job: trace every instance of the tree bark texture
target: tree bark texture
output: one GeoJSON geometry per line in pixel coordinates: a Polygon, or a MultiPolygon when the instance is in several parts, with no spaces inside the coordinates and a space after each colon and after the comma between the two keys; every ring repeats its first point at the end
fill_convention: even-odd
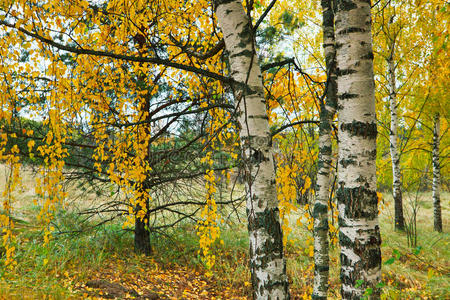
{"type": "Polygon", "coordinates": [[[340,231],[339,238],[341,249],[340,259],[341,263],[341,294],[343,299],[359,299],[365,294],[371,299],[378,299],[380,295],[380,290],[377,286],[381,278],[381,253],[380,248],[381,240],[378,219],[378,214],[376,186],[376,143],[377,129],[375,111],[375,87],[373,73],[373,59],[371,29],[371,6],[370,1],[362,0],[338,0],[335,23],[336,39],[339,128],[339,143],[338,188],[337,193],[340,231]]]}
{"type": "Polygon", "coordinates": [[[232,79],[242,84],[234,85],[235,98],[239,106],[239,115],[238,120],[241,126],[240,136],[246,177],[248,226],[250,245],[250,266],[253,289],[253,298],[258,299],[289,299],[288,282],[286,271],[286,264],[283,254],[282,233],[279,218],[279,212],[276,191],[271,139],[264,95],[261,72],[255,48],[255,41],[251,25],[240,0],[215,0],[215,7],[217,18],[224,36],[225,46],[229,54],[232,79]]]}
{"type": "Polygon", "coordinates": [[[432,161],[433,169],[432,195],[433,200],[434,212],[434,230],[439,232],[443,231],[441,210],[440,195],[440,170],[439,153],[440,119],[440,115],[436,114],[434,118],[433,139],[432,161]]]}
{"type": "Polygon", "coordinates": [[[317,184],[317,195],[315,201],[313,210],[314,226],[314,281],[312,299],[326,299],[328,290],[329,266],[328,215],[328,202],[330,195],[330,174],[332,159],[332,147],[331,138],[332,122],[336,111],[337,99],[336,66],[335,32],[334,29],[334,13],[333,9],[335,4],[333,0],[321,0],[323,16],[323,43],[327,74],[326,95],[326,101],[322,101],[321,105],[319,137],[319,154],[317,184]]]}
{"type": "MultiPolygon", "coordinates": [[[[147,212],[143,220],[136,216],[135,219],[134,243],[134,249],[137,254],[143,254],[147,256],[151,255],[152,249],[150,239],[150,234],[148,229],[148,225],[149,217],[148,212],[147,212]]],[[[137,206],[136,211],[143,209],[141,207],[137,206]]],[[[148,205],[148,200],[146,202],[148,205]]],[[[146,210],[148,211],[148,206],[146,210]]]]}
{"type": "Polygon", "coordinates": [[[395,223],[395,229],[400,230],[404,230],[405,226],[403,213],[402,198],[402,184],[401,179],[400,156],[398,142],[398,121],[396,87],[396,82],[394,58],[394,50],[393,50],[387,60],[388,64],[389,82],[390,94],[389,92],[391,124],[390,125],[390,151],[392,164],[393,184],[393,197],[394,201],[395,223]]]}
{"type": "MultiPolygon", "coordinates": [[[[135,252],[138,254],[143,254],[147,256],[151,255],[152,251],[149,228],[149,210],[150,200],[146,195],[148,194],[144,192],[142,194],[144,198],[137,202],[135,209],[135,221],[134,242],[135,252]],[[145,211],[145,215],[141,218],[138,213],[140,211],[145,211]],[[142,208],[142,204],[146,206],[142,208]]],[[[150,108],[151,95],[147,92],[141,97],[144,97],[140,105],[140,113],[142,117],[147,123],[142,124],[139,128],[142,132],[142,134],[140,142],[146,150],[143,159],[144,163],[148,163],[150,160],[150,146],[148,143],[151,133],[150,123],[151,119],[149,114],[150,108]]],[[[137,79],[139,89],[144,90],[147,88],[146,81],[147,76],[144,74],[139,74],[137,79]]],[[[145,181],[139,186],[140,192],[146,189],[146,182],[145,181]]]]}

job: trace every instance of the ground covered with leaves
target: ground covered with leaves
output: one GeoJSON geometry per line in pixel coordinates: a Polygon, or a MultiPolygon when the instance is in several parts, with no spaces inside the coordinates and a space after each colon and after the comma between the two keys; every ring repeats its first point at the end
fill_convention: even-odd
{"type": "MultiPolygon", "coordinates": [[[[155,259],[164,253],[155,253],[153,257],[148,257],[136,255],[124,248],[109,248],[112,244],[104,243],[106,247],[101,250],[96,243],[91,247],[79,243],[67,244],[68,240],[62,239],[54,239],[47,248],[41,252],[37,249],[28,249],[27,253],[21,253],[24,259],[28,255],[28,260],[19,260],[15,270],[4,273],[0,287],[0,296],[5,299],[19,299],[23,298],[38,299],[45,296],[54,299],[74,298],[144,299],[245,299],[249,292],[249,283],[245,281],[242,286],[225,285],[216,274],[209,274],[200,264],[196,265],[187,262],[185,257],[178,257],[178,261],[172,256],[177,253],[174,251],[162,259],[155,259]],[[73,255],[69,254],[71,248],[78,254],[73,255]]],[[[22,244],[23,248],[34,246],[22,244]]],[[[189,251],[194,251],[193,243],[189,251]]],[[[35,243],[28,240],[24,243],[35,243]]],[[[178,252],[183,255],[188,253],[178,252]]]]}
{"type": "Polygon", "coordinates": [[[135,265],[130,273],[128,261],[117,257],[106,262],[105,268],[99,269],[92,272],[85,283],[74,283],[74,289],[82,293],[84,297],[91,296],[97,297],[102,296],[106,298],[116,298],[159,299],[232,299],[247,298],[239,295],[245,294],[245,291],[232,289],[229,287],[222,289],[217,283],[216,278],[210,276],[206,276],[203,271],[194,270],[186,266],[182,266],[174,264],[169,266],[161,264],[152,259],[138,258],[139,266],[135,265]]]}

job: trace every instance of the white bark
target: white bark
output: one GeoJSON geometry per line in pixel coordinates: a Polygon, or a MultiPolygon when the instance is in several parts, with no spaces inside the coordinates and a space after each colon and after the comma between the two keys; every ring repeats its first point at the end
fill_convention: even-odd
{"type": "Polygon", "coordinates": [[[443,231],[442,224],[441,206],[440,199],[440,173],[439,150],[440,128],[440,118],[439,114],[436,114],[434,119],[433,142],[432,158],[433,170],[432,196],[433,200],[434,210],[434,230],[441,232],[443,231]]]}
{"type": "Polygon", "coordinates": [[[398,123],[396,87],[396,82],[394,58],[394,52],[393,48],[391,54],[387,60],[388,64],[390,95],[389,93],[391,122],[390,125],[390,151],[392,164],[393,184],[393,196],[395,208],[395,229],[404,230],[404,222],[402,202],[401,179],[400,156],[398,144],[398,123]]]}
{"type": "Polygon", "coordinates": [[[330,175],[332,159],[331,160],[332,151],[331,134],[332,122],[335,114],[337,101],[335,44],[334,19],[333,5],[335,1],[329,0],[322,0],[323,22],[323,43],[327,74],[327,79],[326,102],[321,103],[319,141],[319,156],[317,180],[317,195],[315,200],[313,212],[314,224],[314,279],[312,299],[327,299],[329,272],[328,212],[328,202],[330,195],[330,186],[331,184],[330,175]]]}
{"type": "Polygon", "coordinates": [[[282,237],[276,193],[274,167],[272,155],[271,139],[264,96],[264,91],[259,63],[255,48],[253,32],[240,0],[215,0],[216,15],[222,31],[231,66],[231,77],[242,85],[234,85],[236,100],[239,104],[239,120],[241,127],[240,135],[246,174],[247,204],[247,213],[249,225],[250,247],[250,265],[254,295],[254,299],[289,299],[288,284],[286,272],[286,265],[283,253],[282,237]]]}
{"type": "Polygon", "coordinates": [[[377,128],[375,120],[375,89],[373,74],[373,59],[371,29],[371,11],[370,2],[362,0],[338,0],[335,25],[336,29],[336,36],[339,112],[339,158],[338,183],[339,187],[337,192],[339,215],[341,255],[341,293],[343,299],[360,299],[367,288],[371,288],[373,292],[370,298],[380,298],[380,292],[376,285],[381,280],[381,253],[380,248],[381,240],[378,221],[378,214],[376,186],[376,142],[377,128]],[[361,279],[362,285],[356,284],[361,279]]]}

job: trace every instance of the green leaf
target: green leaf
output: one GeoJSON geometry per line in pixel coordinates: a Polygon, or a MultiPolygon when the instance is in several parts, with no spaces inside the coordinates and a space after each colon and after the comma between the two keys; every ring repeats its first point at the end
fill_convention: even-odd
{"type": "Polygon", "coordinates": [[[289,25],[291,24],[293,20],[293,16],[290,12],[286,11],[285,10],[281,16],[281,18],[283,22],[285,25],[289,25]]]}
{"type": "Polygon", "coordinates": [[[369,296],[373,293],[373,289],[371,288],[367,288],[365,291],[364,295],[367,296],[369,296]]]}
{"type": "Polygon", "coordinates": [[[390,258],[386,261],[385,262],[384,264],[386,265],[390,265],[394,263],[395,259],[396,258],[392,257],[390,258]]]}
{"type": "Polygon", "coordinates": [[[419,246],[415,248],[413,252],[416,256],[417,255],[421,252],[422,247],[420,246],[419,246]]]}
{"type": "Polygon", "coordinates": [[[355,288],[357,288],[361,287],[364,282],[363,280],[356,280],[356,283],[355,288]]]}
{"type": "Polygon", "coordinates": [[[263,34],[265,38],[269,40],[273,38],[275,35],[277,31],[275,27],[271,26],[270,26],[266,28],[265,27],[263,34]]]}
{"type": "Polygon", "coordinates": [[[385,283],[381,281],[382,282],[377,283],[376,287],[378,288],[382,288],[387,285],[385,283]]]}

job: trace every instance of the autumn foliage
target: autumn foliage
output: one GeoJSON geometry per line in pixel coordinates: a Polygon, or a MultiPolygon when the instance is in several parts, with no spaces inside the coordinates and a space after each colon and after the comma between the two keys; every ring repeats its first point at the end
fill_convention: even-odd
{"type": "MultiPolygon", "coordinates": [[[[248,179],[243,173],[238,104],[234,91],[240,87],[231,74],[229,52],[225,46],[212,1],[150,0],[72,1],[3,0],[0,4],[0,159],[5,170],[2,187],[0,216],[1,240],[0,277],[20,271],[18,249],[24,242],[15,220],[23,207],[15,207],[25,188],[33,193],[26,200],[37,208],[32,212],[43,247],[51,247],[63,233],[56,225],[60,211],[70,211],[75,185],[88,186],[93,189],[82,195],[96,195],[96,202],[84,212],[99,216],[98,225],[120,221],[118,230],[133,231],[140,221],[147,235],[163,239],[179,226],[186,226],[194,233],[196,248],[187,254],[198,260],[195,270],[176,263],[164,270],[162,261],[153,264],[140,257],[134,264],[141,274],[151,271],[152,276],[132,277],[122,269],[105,273],[105,269],[126,268],[124,262],[112,255],[98,276],[112,283],[125,277],[121,297],[154,293],[153,287],[169,296],[204,299],[242,297],[250,294],[250,279],[246,269],[241,288],[231,279],[217,283],[228,254],[226,235],[231,225],[242,222],[244,190],[242,182],[248,179]],[[33,182],[24,181],[31,169],[33,182]],[[164,285],[168,277],[173,286],[164,285]],[[226,290],[220,284],[230,284],[226,290]]],[[[242,1],[253,26],[262,74],[275,166],[277,200],[287,258],[308,256],[302,272],[311,278],[313,265],[313,203],[318,169],[320,108],[328,83],[322,48],[321,14],[319,1],[242,1]],[[298,247],[299,229],[302,233],[303,243],[298,247]]],[[[389,154],[389,86],[387,58],[395,50],[402,179],[402,189],[409,192],[430,190],[432,177],[431,153],[435,115],[440,114],[440,168],[442,190],[448,189],[449,177],[449,62],[448,40],[449,4],[439,0],[381,1],[373,3],[372,12],[378,134],[376,159],[380,209],[386,206],[392,184],[391,158],[389,154]]],[[[332,250],[338,243],[338,211],[335,199],[339,129],[334,118],[331,136],[333,145],[329,210],[329,238],[332,250]]],[[[75,274],[57,274],[81,295],[96,296],[75,274]]],[[[419,268],[442,274],[446,271],[427,265],[408,249],[400,257],[407,257],[419,268]]],[[[307,285],[300,287],[294,283],[295,295],[309,297],[312,291],[307,285]]],[[[232,268],[245,264],[246,254],[240,251],[232,268]]],[[[386,273],[383,280],[394,287],[394,274],[386,273]]],[[[337,282],[331,278],[331,287],[336,290],[337,282]]],[[[157,250],[159,240],[150,242],[157,250]]],[[[290,277],[297,273],[288,267],[290,277]]],[[[399,286],[410,284],[403,280],[399,286]]]]}

